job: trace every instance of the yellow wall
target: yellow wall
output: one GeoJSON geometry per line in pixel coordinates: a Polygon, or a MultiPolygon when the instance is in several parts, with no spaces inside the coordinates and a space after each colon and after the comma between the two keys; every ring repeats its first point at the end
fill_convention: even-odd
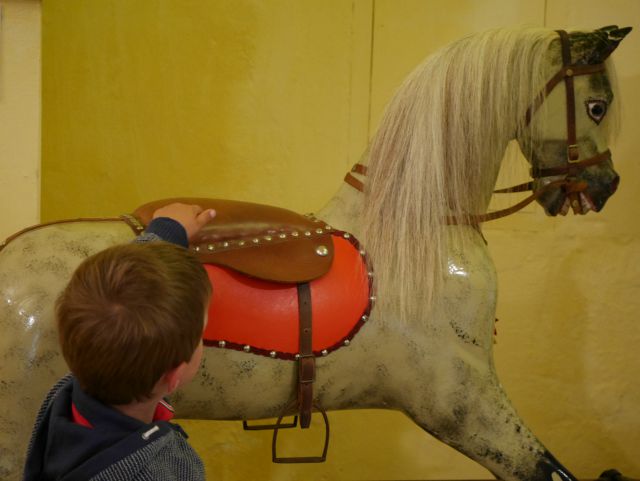
{"type": "MultiPolygon", "coordinates": [[[[44,219],[123,213],[148,200],[177,195],[223,197],[272,203],[303,212],[319,208],[337,187],[345,170],[359,157],[396,85],[424,56],[461,35],[495,26],[525,23],[555,27],[596,27],[613,23],[640,27],[640,5],[637,1],[453,0],[327,0],[159,1],[155,2],[48,0],[43,10],[43,175],[42,208],[44,219]]],[[[535,207],[484,229],[497,263],[500,283],[497,369],[519,412],[543,442],[579,477],[593,478],[612,465],[631,475],[640,476],[640,389],[636,380],[640,362],[635,352],[639,343],[640,286],[636,278],[640,250],[635,209],[638,203],[637,128],[640,32],[633,32],[615,53],[625,105],[624,131],[612,149],[623,183],[602,214],[551,220],[535,207]]],[[[195,446],[206,460],[208,473],[214,479],[432,479],[487,478],[490,474],[449,448],[438,443],[398,413],[365,411],[332,413],[332,439],[328,461],[325,465],[285,466],[271,464],[269,433],[244,433],[238,422],[184,422],[195,446]]],[[[300,444],[305,453],[318,449],[318,433],[283,432],[284,449],[300,444]]]]}
{"type": "Polygon", "coordinates": [[[1,15],[0,34],[0,201],[2,216],[0,223],[0,241],[17,230],[39,222],[40,185],[40,16],[41,6],[38,0],[21,1],[17,0],[11,1],[5,0],[0,2],[1,15]]]}

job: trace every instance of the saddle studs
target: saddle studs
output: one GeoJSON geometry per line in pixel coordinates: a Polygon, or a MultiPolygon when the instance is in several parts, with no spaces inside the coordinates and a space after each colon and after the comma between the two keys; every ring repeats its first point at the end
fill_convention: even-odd
{"type": "Polygon", "coordinates": [[[222,246],[226,248],[227,247],[229,247],[229,242],[223,242],[222,246]]]}
{"type": "Polygon", "coordinates": [[[368,272],[368,276],[369,278],[373,278],[374,277],[374,273],[372,272],[368,272]]]}
{"type": "Polygon", "coordinates": [[[195,252],[199,252],[200,250],[200,246],[194,246],[193,249],[195,252]]]}
{"type": "Polygon", "coordinates": [[[363,315],[361,318],[362,321],[365,322],[368,320],[368,316],[367,315],[363,315]]]}
{"type": "Polygon", "coordinates": [[[251,240],[253,241],[252,242],[256,244],[260,242],[260,239],[256,238],[255,238],[251,240]]]}
{"type": "Polygon", "coordinates": [[[351,340],[347,339],[343,342],[344,346],[348,346],[350,345],[350,341],[351,340]]]}
{"type": "Polygon", "coordinates": [[[361,256],[365,256],[366,253],[364,249],[361,249],[359,252],[361,256]]]}
{"type": "Polygon", "coordinates": [[[285,239],[287,236],[287,234],[286,233],[282,233],[277,236],[281,239],[285,239]]]}
{"type": "Polygon", "coordinates": [[[291,236],[296,237],[298,237],[299,233],[297,231],[293,231],[291,234],[291,236]]]}
{"type": "Polygon", "coordinates": [[[271,241],[272,239],[272,237],[268,235],[263,237],[265,238],[264,239],[267,241],[271,241]]]}
{"type": "Polygon", "coordinates": [[[321,245],[316,248],[316,254],[323,257],[328,255],[329,251],[327,247],[323,245],[321,245]]]}
{"type": "Polygon", "coordinates": [[[322,356],[326,356],[328,355],[328,351],[326,349],[321,351],[322,356]]]}
{"type": "Polygon", "coordinates": [[[277,351],[271,351],[269,354],[271,358],[276,358],[277,353],[275,352],[277,351]]]}
{"type": "Polygon", "coordinates": [[[332,227],[329,225],[325,225],[325,230],[332,230],[332,227]]]}
{"type": "Polygon", "coordinates": [[[239,241],[238,245],[241,246],[243,246],[247,243],[244,241],[239,241]]]}
{"type": "Polygon", "coordinates": [[[310,231],[306,231],[305,230],[304,235],[308,237],[309,236],[311,236],[311,232],[310,231]]]}
{"type": "Polygon", "coordinates": [[[324,230],[323,232],[323,229],[319,228],[314,231],[318,234],[323,234],[324,230]]]}
{"type": "Polygon", "coordinates": [[[351,237],[349,233],[344,233],[343,236],[345,239],[349,239],[351,237]]]}
{"type": "Polygon", "coordinates": [[[250,353],[251,347],[250,345],[246,345],[243,347],[243,351],[248,353],[249,351],[250,353]]]}
{"type": "Polygon", "coordinates": [[[221,348],[224,348],[226,346],[226,342],[223,340],[222,340],[218,342],[218,346],[221,348]]]}
{"type": "Polygon", "coordinates": [[[215,247],[213,244],[209,244],[207,247],[207,249],[210,251],[212,251],[216,248],[215,247]]]}
{"type": "Polygon", "coordinates": [[[294,360],[299,360],[300,358],[300,354],[295,354],[294,358],[296,359],[294,360]]]}
{"type": "Polygon", "coordinates": [[[369,299],[371,303],[375,302],[377,300],[376,296],[371,296],[369,299]]]}

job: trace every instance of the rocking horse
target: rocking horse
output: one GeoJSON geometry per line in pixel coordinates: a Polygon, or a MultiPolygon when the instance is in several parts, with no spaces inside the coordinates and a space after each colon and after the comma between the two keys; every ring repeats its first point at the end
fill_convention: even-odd
{"type": "MultiPolygon", "coordinates": [[[[405,81],[391,102],[362,162],[351,169],[337,195],[315,216],[302,216],[286,210],[235,201],[190,199],[204,207],[214,206],[220,215],[190,245],[201,259],[215,285],[201,376],[173,400],[180,417],[242,421],[281,417],[274,428],[282,428],[281,416],[299,414],[301,426],[307,426],[312,412],[360,408],[388,408],[402,411],[424,430],[489,469],[498,479],[556,481],[576,479],[546,449],[518,416],[500,385],[494,367],[492,350],[497,288],[495,270],[479,226],[537,199],[549,215],[599,212],[619,184],[607,145],[613,97],[605,65],[610,54],[631,29],[612,26],[589,32],[556,32],[544,29],[500,29],[466,37],[433,54],[405,81]],[[505,191],[534,191],[527,199],[505,211],[486,213],[507,143],[515,138],[531,165],[532,181],[505,191]]],[[[18,480],[34,416],[48,388],[67,371],[57,347],[52,305],[76,266],[89,255],[142,232],[153,210],[169,200],[146,204],[131,215],[100,219],[78,219],[34,226],[11,237],[0,248],[0,324],[2,328],[0,375],[0,477],[18,480]]],[[[274,452],[274,461],[285,462],[274,452]]]]}

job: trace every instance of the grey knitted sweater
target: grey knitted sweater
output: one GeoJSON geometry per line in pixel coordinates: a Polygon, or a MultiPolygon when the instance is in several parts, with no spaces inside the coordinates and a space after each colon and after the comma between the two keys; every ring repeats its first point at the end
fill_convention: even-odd
{"type": "Polygon", "coordinates": [[[201,481],[205,479],[203,462],[186,440],[186,435],[178,425],[164,421],[158,421],[148,424],[130,418],[91,398],[81,391],[72,375],[67,375],[54,386],[47,396],[37,417],[27,456],[24,481],[48,480],[75,481],[201,481]],[[75,423],[70,419],[69,412],[72,401],[83,412],[89,414],[89,419],[94,426],[90,429],[75,423]]]}

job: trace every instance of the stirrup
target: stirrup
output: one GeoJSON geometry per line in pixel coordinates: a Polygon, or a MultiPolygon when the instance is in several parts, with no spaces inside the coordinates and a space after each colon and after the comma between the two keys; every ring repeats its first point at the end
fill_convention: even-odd
{"type": "Polygon", "coordinates": [[[287,411],[293,406],[297,405],[297,400],[285,407],[285,408],[279,417],[273,429],[272,450],[272,463],[320,463],[326,461],[330,434],[328,417],[325,411],[318,403],[314,402],[313,407],[321,413],[323,417],[325,425],[325,438],[323,450],[321,456],[299,457],[277,457],[277,440],[278,430],[284,426],[281,423],[282,419],[287,411]]]}

